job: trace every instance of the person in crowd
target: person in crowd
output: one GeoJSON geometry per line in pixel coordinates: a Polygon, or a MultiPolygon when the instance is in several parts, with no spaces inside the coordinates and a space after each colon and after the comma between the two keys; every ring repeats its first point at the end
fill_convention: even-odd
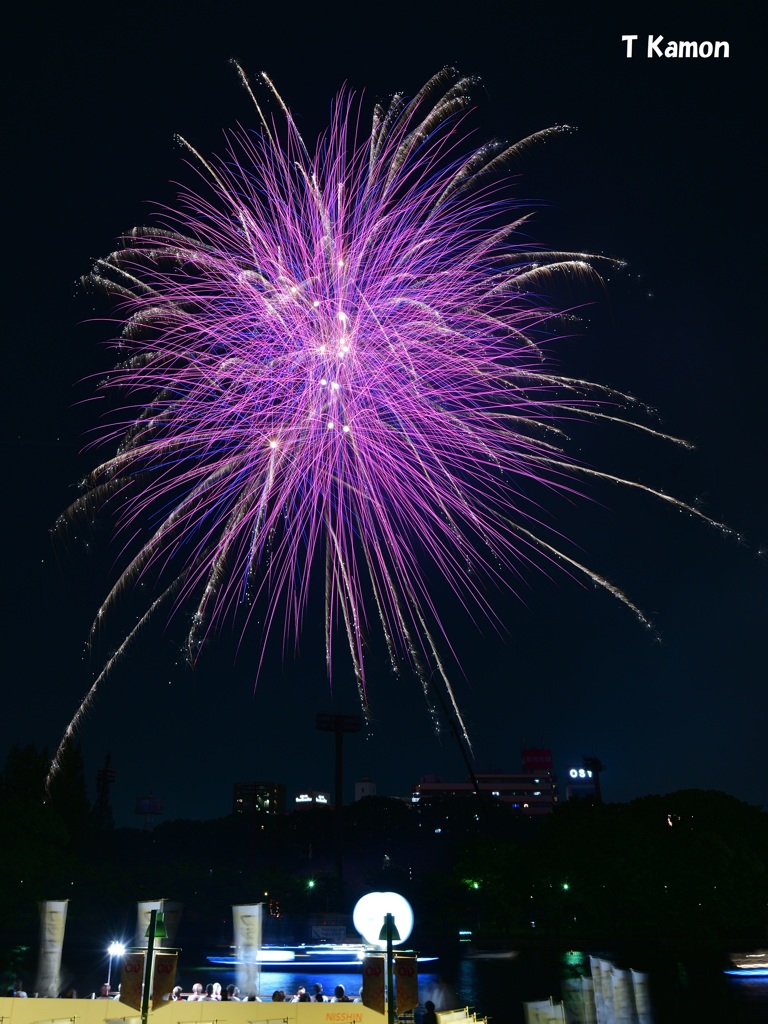
{"type": "Polygon", "coordinates": [[[229,984],[226,989],[222,998],[231,1001],[241,1001],[240,992],[239,988],[233,984],[229,984]]]}
{"type": "Polygon", "coordinates": [[[195,983],[192,987],[191,993],[188,997],[188,1001],[202,1001],[205,997],[203,987],[201,983],[195,983]]]}
{"type": "Polygon", "coordinates": [[[211,998],[217,1001],[221,1001],[222,997],[222,987],[220,983],[217,982],[212,984],[212,993],[211,998]]]}
{"type": "Polygon", "coordinates": [[[328,998],[323,994],[323,987],[321,983],[315,983],[313,987],[313,992],[312,1001],[321,1002],[327,1002],[328,998]]]}
{"type": "Polygon", "coordinates": [[[362,1003],[363,1001],[363,989],[362,986],[359,990],[358,995],[354,998],[353,1002],[358,1003],[362,1003]]]}
{"type": "Polygon", "coordinates": [[[435,1003],[428,999],[425,1003],[425,1012],[422,1018],[422,1024],[437,1024],[437,1018],[435,1010],[435,1003]]]}
{"type": "Polygon", "coordinates": [[[172,1001],[184,1001],[182,986],[178,985],[173,988],[171,998],[172,1001]]]}
{"type": "Polygon", "coordinates": [[[97,999],[111,999],[110,988],[109,983],[103,983],[100,989],[100,993],[97,999]]]}
{"type": "Polygon", "coordinates": [[[285,992],[282,990],[274,990],[272,997],[272,1002],[285,1002],[285,992]]]}
{"type": "Polygon", "coordinates": [[[296,1002],[303,1001],[301,998],[302,994],[306,994],[306,990],[304,986],[299,986],[295,995],[292,997],[291,1002],[296,1002]]]}
{"type": "Polygon", "coordinates": [[[334,991],[334,995],[331,1000],[331,1002],[351,1002],[350,998],[346,995],[344,986],[340,984],[335,987],[334,991]]]}

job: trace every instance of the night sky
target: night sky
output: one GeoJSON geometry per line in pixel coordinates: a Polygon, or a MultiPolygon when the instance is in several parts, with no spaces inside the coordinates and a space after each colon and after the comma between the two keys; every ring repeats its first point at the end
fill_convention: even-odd
{"type": "MultiPolygon", "coordinates": [[[[0,723],[0,764],[14,742],[54,748],[98,667],[82,653],[90,623],[121,555],[104,524],[89,537],[54,546],[49,532],[96,456],[83,451],[103,409],[92,401],[97,377],[112,366],[109,325],[88,320],[110,309],[77,283],[122,231],[151,218],[151,202],[172,203],[178,182],[195,180],[173,135],[180,133],[205,155],[224,151],[222,130],[257,120],[228,58],[236,57],[251,75],[266,69],[310,142],[325,128],[333,96],[344,83],[364,94],[364,108],[400,89],[412,93],[445,63],[479,76],[475,137],[519,138],[555,123],[579,130],[531,153],[515,166],[515,195],[536,207],[532,232],[543,246],[611,254],[629,263],[601,289],[586,289],[581,323],[555,348],[561,371],[628,391],[659,410],[661,429],[696,442],[693,452],[602,428],[580,428],[573,440],[583,460],[693,501],[744,537],[742,544],[637,492],[597,486],[583,503],[553,502],[553,522],[574,543],[570,551],[621,587],[654,620],[659,643],[617,602],[564,576],[531,572],[515,593],[491,595],[506,633],[472,623],[449,603],[445,618],[465,673],[453,678],[474,746],[476,770],[518,770],[521,743],[551,746],[559,774],[587,753],[604,760],[603,795],[610,801],[685,788],[719,788],[753,804],[768,803],[765,643],[768,588],[765,384],[763,158],[758,155],[758,32],[735,4],[621,5],[505,3],[380,5],[138,2],[60,4],[17,13],[6,45],[13,86],[6,121],[6,294],[3,423],[5,577],[3,702],[0,723]],[[647,35],[730,42],[729,60],[648,60],[647,35]],[[631,61],[621,35],[640,36],[631,61]]],[[[313,729],[317,711],[355,712],[355,680],[342,663],[330,689],[325,673],[320,601],[311,614],[298,656],[270,657],[254,692],[258,645],[225,631],[192,671],[183,663],[179,629],[157,622],[107,682],[79,735],[91,787],[107,752],[117,775],[111,798],[118,824],[136,825],[134,798],[157,793],[169,818],[214,818],[230,812],[232,782],[259,778],[330,791],[333,785],[333,739],[313,729]]],[[[371,725],[347,741],[347,799],[357,778],[372,777],[381,795],[403,795],[424,774],[464,778],[462,757],[447,729],[435,736],[416,679],[392,677],[382,656],[370,662],[371,725]]]]}

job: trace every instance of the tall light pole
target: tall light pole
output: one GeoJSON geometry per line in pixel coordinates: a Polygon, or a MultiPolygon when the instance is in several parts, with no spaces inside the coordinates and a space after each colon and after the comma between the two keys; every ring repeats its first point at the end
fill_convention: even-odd
{"type": "Polygon", "coordinates": [[[335,733],[335,793],[334,800],[336,873],[338,889],[337,899],[342,900],[343,874],[343,832],[342,821],[343,799],[343,739],[345,733],[357,732],[362,729],[362,719],[360,715],[349,715],[318,713],[316,717],[316,729],[335,733]]]}
{"type": "Polygon", "coordinates": [[[114,956],[121,957],[125,952],[125,945],[119,942],[112,942],[109,946],[107,951],[109,956],[107,984],[111,992],[111,975],[114,956]]]}
{"type": "Polygon", "coordinates": [[[600,774],[606,767],[599,758],[591,755],[583,755],[582,759],[583,767],[593,772],[595,801],[602,804],[600,774]]]}

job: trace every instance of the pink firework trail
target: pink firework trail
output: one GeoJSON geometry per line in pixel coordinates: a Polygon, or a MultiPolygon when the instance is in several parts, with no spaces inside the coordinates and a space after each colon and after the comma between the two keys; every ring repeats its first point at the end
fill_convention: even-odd
{"type": "MultiPolygon", "coordinates": [[[[128,394],[128,404],[106,440],[120,439],[116,454],[95,468],[68,517],[106,505],[117,510],[121,527],[142,540],[97,614],[94,631],[132,584],[149,576],[161,583],[153,602],[105,665],[65,736],[65,743],[103,678],[162,603],[192,604],[187,653],[193,662],[204,640],[240,607],[258,608],[265,638],[282,629],[284,645],[299,635],[314,573],[324,571],[327,661],[330,674],[336,628],[341,626],[366,708],[365,637],[378,622],[394,666],[409,666],[427,694],[431,674],[442,680],[461,720],[439,649],[451,648],[440,621],[436,591],[450,587],[469,611],[493,618],[487,584],[506,585],[530,563],[553,562],[606,588],[643,619],[641,612],[613,585],[564,553],[528,493],[531,484],[571,493],[579,476],[590,475],[649,489],[584,467],[564,453],[561,423],[577,417],[620,418],[625,397],[591,383],[559,376],[544,359],[537,340],[554,332],[554,310],[541,297],[553,275],[596,276],[594,256],[534,251],[520,242],[522,221],[502,189],[504,171],[522,150],[561,128],[552,128],[510,146],[493,143],[468,151],[464,130],[471,81],[446,68],[409,101],[400,96],[375,110],[371,132],[363,136],[351,96],[340,95],[329,130],[311,154],[266,75],[262,81],[281,110],[278,124],[264,116],[240,68],[259,115],[259,131],[232,133],[225,161],[206,161],[189,146],[205,181],[204,192],[182,191],[175,211],[164,211],[161,227],[136,228],[118,251],[97,263],[90,279],[121,300],[123,361],[103,385],[128,394]]],[[[696,510],[660,493],[659,497],[699,516],[696,510]]]]}

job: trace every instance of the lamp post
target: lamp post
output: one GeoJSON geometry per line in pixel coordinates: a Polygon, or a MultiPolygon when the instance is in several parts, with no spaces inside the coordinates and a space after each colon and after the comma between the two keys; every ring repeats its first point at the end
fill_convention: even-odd
{"type": "Polygon", "coordinates": [[[387,1014],[388,1024],[394,1024],[396,1007],[393,972],[393,942],[401,942],[400,936],[395,924],[394,913],[385,913],[384,922],[379,938],[386,941],[387,985],[387,1014]]]}
{"type": "Polygon", "coordinates": [[[107,984],[111,992],[111,975],[114,956],[121,957],[125,951],[125,945],[119,942],[112,942],[109,946],[107,951],[109,956],[107,984]]]}
{"type": "Polygon", "coordinates": [[[150,994],[151,990],[154,964],[154,944],[156,938],[163,938],[167,937],[167,932],[162,911],[153,908],[150,912],[150,921],[145,934],[148,940],[146,955],[141,1010],[141,1018],[142,1024],[147,1024],[150,994]]]}
{"type": "Polygon", "coordinates": [[[406,941],[411,933],[414,921],[412,908],[405,898],[395,892],[372,892],[362,897],[355,906],[353,913],[353,921],[355,927],[370,945],[386,949],[387,1024],[394,1024],[396,1009],[394,985],[394,960],[393,945],[406,941]],[[382,921],[382,915],[384,920],[383,927],[378,923],[382,921]]]}

